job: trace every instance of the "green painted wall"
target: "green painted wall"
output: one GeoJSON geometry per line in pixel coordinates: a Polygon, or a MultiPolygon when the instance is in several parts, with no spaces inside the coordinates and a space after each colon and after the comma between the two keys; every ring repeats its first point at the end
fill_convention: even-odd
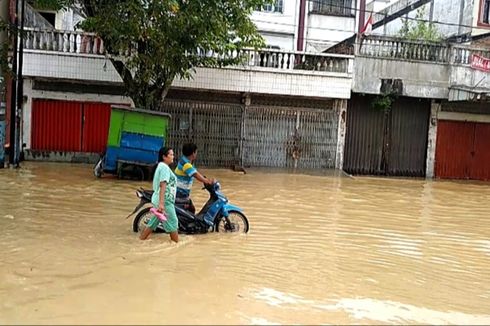
{"type": "Polygon", "coordinates": [[[147,135],[156,136],[167,137],[168,117],[149,114],[138,112],[132,112],[124,110],[112,109],[110,123],[108,141],[108,146],[114,146],[119,147],[121,134],[123,131],[147,135]]]}

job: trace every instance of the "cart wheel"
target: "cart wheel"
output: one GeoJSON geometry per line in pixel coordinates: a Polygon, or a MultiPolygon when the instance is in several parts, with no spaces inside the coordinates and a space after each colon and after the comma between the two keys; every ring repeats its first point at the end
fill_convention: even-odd
{"type": "Polygon", "coordinates": [[[134,166],[134,170],[133,168],[134,176],[138,178],[138,180],[143,181],[145,180],[145,174],[143,168],[139,166],[135,165],[134,166]]]}
{"type": "Polygon", "coordinates": [[[139,180],[144,181],[145,179],[145,173],[142,167],[139,166],[134,164],[123,164],[119,167],[118,172],[118,179],[122,179],[126,178],[132,180],[139,180]]]}
{"type": "Polygon", "coordinates": [[[119,166],[117,173],[119,179],[123,179],[124,171],[125,167],[126,169],[126,164],[121,164],[121,166],[119,166]]]}

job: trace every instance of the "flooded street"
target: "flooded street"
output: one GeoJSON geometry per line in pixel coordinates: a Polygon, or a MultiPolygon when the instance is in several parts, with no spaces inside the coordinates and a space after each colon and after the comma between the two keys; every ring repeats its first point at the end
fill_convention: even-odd
{"type": "MultiPolygon", "coordinates": [[[[155,234],[150,241],[142,242],[132,230],[132,219],[124,219],[138,202],[134,190],[140,186],[150,188],[150,182],[124,181],[108,177],[96,181],[89,165],[25,163],[20,170],[0,169],[0,324],[7,324],[259,324],[490,324],[490,184],[362,177],[351,178],[337,175],[317,176],[251,169],[246,175],[227,170],[203,170],[206,175],[218,178],[231,202],[243,208],[250,221],[251,231],[246,235],[211,234],[182,237],[181,244],[170,244],[167,235],[155,234]]],[[[207,198],[196,182],[193,191],[194,202],[199,209],[207,198]]]]}

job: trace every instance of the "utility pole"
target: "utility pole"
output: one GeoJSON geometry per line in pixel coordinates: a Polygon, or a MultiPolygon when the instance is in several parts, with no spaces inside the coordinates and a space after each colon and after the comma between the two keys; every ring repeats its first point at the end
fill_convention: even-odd
{"type": "Polygon", "coordinates": [[[26,0],[21,0],[21,13],[20,30],[18,35],[19,43],[19,48],[17,80],[17,109],[15,123],[16,124],[15,129],[16,129],[14,143],[14,163],[17,167],[19,164],[21,147],[20,140],[20,118],[22,113],[24,100],[23,99],[24,94],[23,89],[24,80],[23,77],[23,60],[24,38],[24,28],[25,18],[26,4],[26,0]]]}
{"type": "MultiPolygon", "coordinates": [[[[0,0],[0,24],[5,27],[9,22],[9,0],[0,0]]],[[[0,65],[0,87],[3,87],[0,90],[0,102],[3,101],[3,97],[6,92],[5,82],[6,80],[6,70],[5,72],[2,65],[0,65]]],[[[2,52],[5,48],[3,47],[8,44],[8,36],[6,28],[0,30],[0,45],[2,48],[2,52]]],[[[1,58],[1,60],[8,58],[1,58]]]]}
{"type": "Polygon", "coordinates": [[[10,107],[9,130],[9,164],[14,167],[16,163],[15,160],[16,127],[17,113],[16,115],[17,103],[17,47],[18,39],[17,35],[18,31],[18,0],[15,1],[11,1],[11,6],[13,2],[15,7],[13,13],[11,12],[12,16],[10,17],[15,29],[11,36],[12,38],[13,50],[12,67],[13,75],[11,83],[11,96],[10,107]]]}
{"type": "MultiPolygon", "coordinates": [[[[4,24],[8,24],[9,20],[9,0],[0,0],[0,20],[2,25],[4,24]]],[[[7,31],[5,30],[0,30],[0,45],[3,46],[3,45],[8,43],[7,31]]],[[[2,68],[0,65],[0,74],[3,78],[5,75],[5,71],[1,70],[2,68]]]]}
{"type": "MultiPolygon", "coordinates": [[[[8,83],[7,72],[3,68],[7,66],[5,61],[5,66],[0,64],[0,109],[1,113],[0,120],[0,128],[4,130],[0,130],[0,168],[4,168],[4,155],[5,133],[5,123],[4,121],[6,105],[7,83],[8,83]]],[[[0,58],[0,60],[7,60],[7,53],[2,51],[7,51],[9,42],[8,41],[8,35],[6,27],[9,22],[9,0],[0,0],[0,23],[4,28],[0,30],[0,52],[5,56],[0,58]]]]}

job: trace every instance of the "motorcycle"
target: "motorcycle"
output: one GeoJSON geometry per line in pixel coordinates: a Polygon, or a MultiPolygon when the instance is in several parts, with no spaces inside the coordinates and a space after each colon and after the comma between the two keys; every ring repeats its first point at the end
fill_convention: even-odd
{"type": "MultiPolygon", "coordinates": [[[[240,232],[247,233],[249,230],[249,222],[242,209],[237,206],[230,204],[227,198],[221,191],[221,184],[217,181],[212,184],[202,187],[209,192],[209,199],[198,213],[194,214],[187,210],[187,202],[177,199],[175,203],[176,212],[179,223],[179,227],[178,232],[184,234],[202,234],[210,232],[240,232]]],[[[140,232],[146,225],[153,215],[150,211],[151,207],[151,198],[154,190],[146,190],[141,188],[136,191],[136,196],[140,199],[140,203],[136,206],[132,213],[127,216],[128,218],[138,212],[133,221],[133,232],[140,232]]],[[[165,232],[160,222],[155,232],[161,233],[165,232]]]]}

